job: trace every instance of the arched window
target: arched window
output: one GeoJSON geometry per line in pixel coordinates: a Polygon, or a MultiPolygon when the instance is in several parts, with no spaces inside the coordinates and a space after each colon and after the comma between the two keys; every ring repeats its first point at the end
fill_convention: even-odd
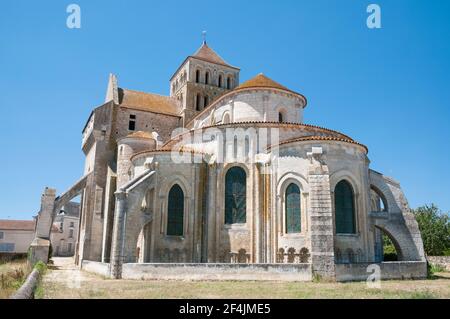
{"type": "Polygon", "coordinates": [[[278,115],[278,119],[279,123],[282,123],[283,121],[283,116],[282,112],[279,112],[278,115]]]}
{"type": "Polygon", "coordinates": [[[354,234],[356,231],[355,219],[354,198],[354,193],[351,185],[347,181],[343,180],[336,185],[334,194],[335,200],[335,211],[336,229],[336,233],[345,234],[354,234]]]}
{"type": "Polygon", "coordinates": [[[184,208],[184,194],[181,188],[177,183],[169,190],[168,203],[168,216],[167,231],[167,235],[174,236],[183,236],[184,208]]]}
{"type": "Polygon", "coordinates": [[[227,84],[227,89],[231,89],[231,78],[229,75],[227,78],[227,83],[226,86],[227,84]]]}
{"type": "Polygon", "coordinates": [[[238,167],[232,167],[227,171],[225,178],[225,224],[246,223],[246,173],[242,168],[238,167]]]}
{"type": "Polygon", "coordinates": [[[208,106],[209,102],[209,97],[208,96],[204,96],[204,107],[208,106]]]}
{"type": "Polygon", "coordinates": [[[200,71],[198,70],[196,70],[195,78],[195,82],[198,83],[200,82],[200,71]]]}
{"type": "Polygon", "coordinates": [[[209,73],[208,70],[205,74],[205,84],[209,84],[209,73]]]}
{"type": "Polygon", "coordinates": [[[220,76],[219,74],[218,81],[218,87],[221,88],[222,86],[223,79],[221,74],[220,76]]]}
{"type": "Polygon", "coordinates": [[[301,232],[301,205],[300,188],[296,184],[292,183],[287,187],[285,194],[285,203],[286,225],[286,233],[297,233],[301,232]]]}
{"type": "Polygon", "coordinates": [[[201,98],[200,94],[197,94],[196,97],[196,111],[200,111],[201,105],[201,98]]]}
{"type": "Polygon", "coordinates": [[[222,123],[225,124],[229,124],[231,121],[229,113],[226,113],[223,117],[222,123]]]}

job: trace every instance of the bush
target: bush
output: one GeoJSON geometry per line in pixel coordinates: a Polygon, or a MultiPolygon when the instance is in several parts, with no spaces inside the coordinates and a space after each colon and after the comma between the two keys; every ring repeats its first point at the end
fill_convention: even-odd
{"type": "Polygon", "coordinates": [[[41,276],[42,275],[43,275],[47,269],[47,268],[46,264],[41,261],[38,261],[34,266],[34,268],[38,270],[41,276]]]}
{"type": "Polygon", "coordinates": [[[444,213],[436,206],[433,204],[430,206],[426,205],[418,208],[412,211],[418,223],[421,233],[423,241],[425,253],[430,256],[439,256],[447,254],[450,252],[450,218],[448,213],[444,213]]]}
{"type": "Polygon", "coordinates": [[[383,234],[383,251],[384,255],[383,257],[383,261],[397,261],[398,259],[397,251],[396,250],[394,245],[390,239],[387,235],[383,234]]]}

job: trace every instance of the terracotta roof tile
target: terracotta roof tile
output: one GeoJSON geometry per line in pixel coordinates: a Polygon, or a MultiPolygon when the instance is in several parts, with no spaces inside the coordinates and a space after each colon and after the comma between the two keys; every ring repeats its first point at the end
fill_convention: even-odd
{"type": "Polygon", "coordinates": [[[236,88],[234,89],[237,90],[251,88],[274,88],[291,92],[296,94],[300,94],[298,93],[293,91],[269,78],[262,73],[261,73],[249,80],[248,80],[240,85],[236,88]]]}
{"type": "Polygon", "coordinates": [[[366,154],[368,151],[368,147],[351,139],[340,138],[336,137],[328,136],[306,136],[304,137],[296,138],[287,140],[280,143],[276,145],[272,145],[268,147],[269,149],[278,146],[297,142],[308,141],[336,141],[348,143],[358,145],[362,147],[366,150],[366,154]]]}
{"type": "Polygon", "coordinates": [[[209,62],[222,65],[232,67],[228,63],[223,60],[217,53],[206,44],[206,42],[203,42],[202,46],[196,51],[192,57],[200,59],[209,62]]]}
{"type": "Polygon", "coordinates": [[[143,131],[136,131],[126,136],[126,137],[137,138],[154,139],[153,135],[151,133],[143,131]]]}
{"type": "Polygon", "coordinates": [[[119,105],[122,107],[135,109],[139,110],[152,112],[161,114],[165,114],[175,116],[180,116],[181,112],[181,108],[176,100],[176,99],[169,97],[150,93],[146,93],[127,89],[119,88],[119,105]]]}
{"type": "Polygon", "coordinates": [[[19,230],[34,231],[35,229],[35,221],[33,220],[0,220],[0,230],[19,230]]]}

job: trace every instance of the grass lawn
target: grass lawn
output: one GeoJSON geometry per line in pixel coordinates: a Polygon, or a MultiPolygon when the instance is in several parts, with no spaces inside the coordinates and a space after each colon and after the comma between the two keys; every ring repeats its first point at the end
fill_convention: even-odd
{"type": "Polygon", "coordinates": [[[386,281],[381,283],[381,289],[374,289],[368,288],[365,282],[344,283],[324,282],[295,282],[209,281],[169,281],[117,280],[107,279],[81,271],[77,276],[64,279],[60,276],[52,278],[52,273],[58,272],[50,270],[44,278],[43,285],[43,298],[181,298],[308,298],[440,298],[450,298],[450,273],[437,274],[437,278],[428,280],[406,281],[386,281]]]}
{"type": "Polygon", "coordinates": [[[6,299],[18,289],[22,284],[25,280],[30,271],[26,259],[20,259],[7,262],[0,263],[0,299],[6,299]]]}

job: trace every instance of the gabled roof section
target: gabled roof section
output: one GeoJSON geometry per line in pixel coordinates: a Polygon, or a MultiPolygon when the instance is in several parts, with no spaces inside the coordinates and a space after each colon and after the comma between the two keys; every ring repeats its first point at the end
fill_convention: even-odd
{"type": "Polygon", "coordinates": [[[159,94],[146,93],[127,89],[119,88],[119,106],[121,107],[134,109],[144,111],[180,117],[181,115],[181,107],[176,99],[167,96],[157,95],[159,94]]]}

